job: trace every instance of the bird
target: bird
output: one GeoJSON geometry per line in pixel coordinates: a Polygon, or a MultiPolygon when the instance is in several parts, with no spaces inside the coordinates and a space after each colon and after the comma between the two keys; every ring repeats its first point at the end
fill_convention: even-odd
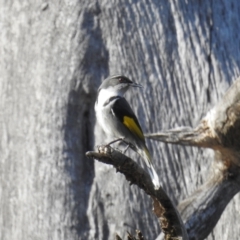
{"type": "Polygon", "coordinates": [[[124,94],[131,88],[136,88],[134,87],[142,88],[142,85],[133,82],[128,78],[122,75],[116,75],[108,77],[104,80],[98,89],[98,92],[95,104],[96,117],[99,124],[105,133],[109,136],[114,138],[114,140],[107,145],[109,145],[114,142],[121,141],[125,142],[128,146],[136,152],[145,160],[149,174],[153,183],[155,189],[159,189],[160,185],[158,176],[155,170],[153,165],[151,156],[145,142],[145,138],[141,127],[137,118],[132,109],[127,101],[124,97],[124,94]]]}

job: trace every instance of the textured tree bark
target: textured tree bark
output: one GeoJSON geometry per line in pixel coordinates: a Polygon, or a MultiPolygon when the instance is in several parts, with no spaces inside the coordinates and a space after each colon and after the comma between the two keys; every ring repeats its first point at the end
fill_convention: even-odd
{"type": "Polygon", "coordinates": [[[42,4],[38,1],[24,1],[1,1],[0,6],[0,100],[0,215],[0,239],[6,240],[11,239],[77,239],[88,235],[89,226],[86,211],[90,189],[94,174],[92,161],[85,161],[85,152],[91,148],[91,138],[94,121],[90,122],[86,119],[93,119],[89,110],[91,99],[90,83],[86,72],[80,69],[79,65],[83,56],[78,53],[83,53],[86,49],[79,48],[79,29],[80,19],[86,12],[87,3],[80,6],[79,1],[65,2],[53,1],[42,4]]]}
{"type": "MultiPolygon", "coordinates": [[[[133,92],[127,96],[138,117],[145,133],[153,133],[179,126],[196,126],[209,109],[217,103],[229,85],[239,74],[240,59],[239,48],[240,17],[239,12],[240,2],[236,0],[210,1],[187,1],[180,0],[166,1],[128,1],[124,0],[108,1],[42,1],[0,1],[0,173],[0,239],[59,239],[112,239],[117,231],[123,238],[127,231],[132,233],[139,228],[148,239],[156,239],[160,230],[156,220],[151,213],[151,200],[134,186],[130,188],[121,175],[114,172],[111,167],[91,161],[85,157],[85,152],[94,149],[95,145],[109,141],[95,123],[94,104],[97,88],[102,80],[109,75],[120,73],[143,85],[146,89],[141,92],[133,92]],[[151,229],[143,227],[151,224],[151,229]]],[[[193,194],[207,179],[208,170],[212,163],[213,152],[190,147],[182,147],[147,141],[149,147],[161,178],[163,187],[170,196],[175,205],[193,194]]],[[[238,193],[226,208],[216,226],[207,239],[238,239],[240,235],[239,219],[240,215],[240,198],[238,193]]],[[[211,186],[221,193],[228,185],[230,180],[225,180],[223,187],[211,186]]],[[[185,216],[191,215],[191,210],[186,209],[185,216]]],[[[133,153],[128,152],[130,157],[137,158],[133,153]]]]}
{"type": "Polygon", "coordinates": [[[148,134],[147,137],[160,141],[183,145],[195,146],[207,148],[212,148],[215,152],[215,160],[211,167],[208,180],[192,195],[179,204],[179,209],[186,223],[186,227],[190,239],[202,239],[206,238],[218,221],[222,213],[229,202],[240,189],[240,149],[238,144],[240,141],[239,129],[240,117],[240,78],[234,82],[221,101],[212,109],[208,112],[207,116],[203,119],[198,127],[194,130],[186,127],[179,128],[175,130],[170,130],[166,132],[153,134],[148,134]]]}

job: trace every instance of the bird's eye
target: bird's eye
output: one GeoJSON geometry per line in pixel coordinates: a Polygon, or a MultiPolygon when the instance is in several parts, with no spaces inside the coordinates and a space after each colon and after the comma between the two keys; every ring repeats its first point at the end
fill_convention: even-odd
{"type": "Polygon", "coordinates": [[[123,80],[123,78],[119,78],[119,83],[125,82],[123,80]]]}

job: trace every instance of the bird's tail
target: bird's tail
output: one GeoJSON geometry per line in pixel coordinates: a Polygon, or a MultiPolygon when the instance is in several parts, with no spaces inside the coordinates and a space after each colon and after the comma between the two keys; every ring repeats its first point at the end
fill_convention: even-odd
{"type": "Polygon", "coordinates": [[[139,148],[137,152],[144,158],[148,168],[148,172],[149,172],[151,178],[154,185],[154,187],[156,190],[160,188],[160,182],[157,174],[152,163],[151,156],[149,152],[149,151],[145,145],[144,147],[140,149],[139,148]]]}

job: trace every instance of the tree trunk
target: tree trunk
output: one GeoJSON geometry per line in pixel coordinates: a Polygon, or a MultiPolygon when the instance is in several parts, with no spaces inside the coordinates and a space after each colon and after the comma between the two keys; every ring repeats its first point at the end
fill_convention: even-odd
{"type": "MultiPolygon", "coordinates": [[[[105,136],[99,126],[95,124],[94,103],[98,87],[103,79],[109,75],[120,73],[145,86],[143,91],[133,91],[126,96],[136,114],[145,133],[152,133],[180,126],[195,127],[210,108],[214,106],[223,95],[228,87],[239,74],[240,58],[239,50],[240,36],[240,2],[236,0],[186,2],[182,0],[168,1],[110,1],[30,2],[25,0],[20,2],[0,2],[0,57],[0,131],[1,135],[0,150],[0,239],[8,240],[31,239],[113,239],[116,232],[123,237],[139,228],[147,239],[155,239],[160,233],[157,218],[152,214],[150,198],[135,186],[130,187],[122,175],[116,173],[113,168],[86,158],[84,152],[95,149],[96,144],[106,143],[110,140],[105,136]]],[[[178,146],[146,140],[163,187],[176,205],[191,195],[207,179],[214,157],[212,151],[178,146]]],[[[219,221],[207,239],[238,239],[240,235],[239,221],[240,215],[240,198],[238,193],[226,208],[219,221]]],[[[129,150],[126,154],[135,159],[139,158],[129,150]]]]}

